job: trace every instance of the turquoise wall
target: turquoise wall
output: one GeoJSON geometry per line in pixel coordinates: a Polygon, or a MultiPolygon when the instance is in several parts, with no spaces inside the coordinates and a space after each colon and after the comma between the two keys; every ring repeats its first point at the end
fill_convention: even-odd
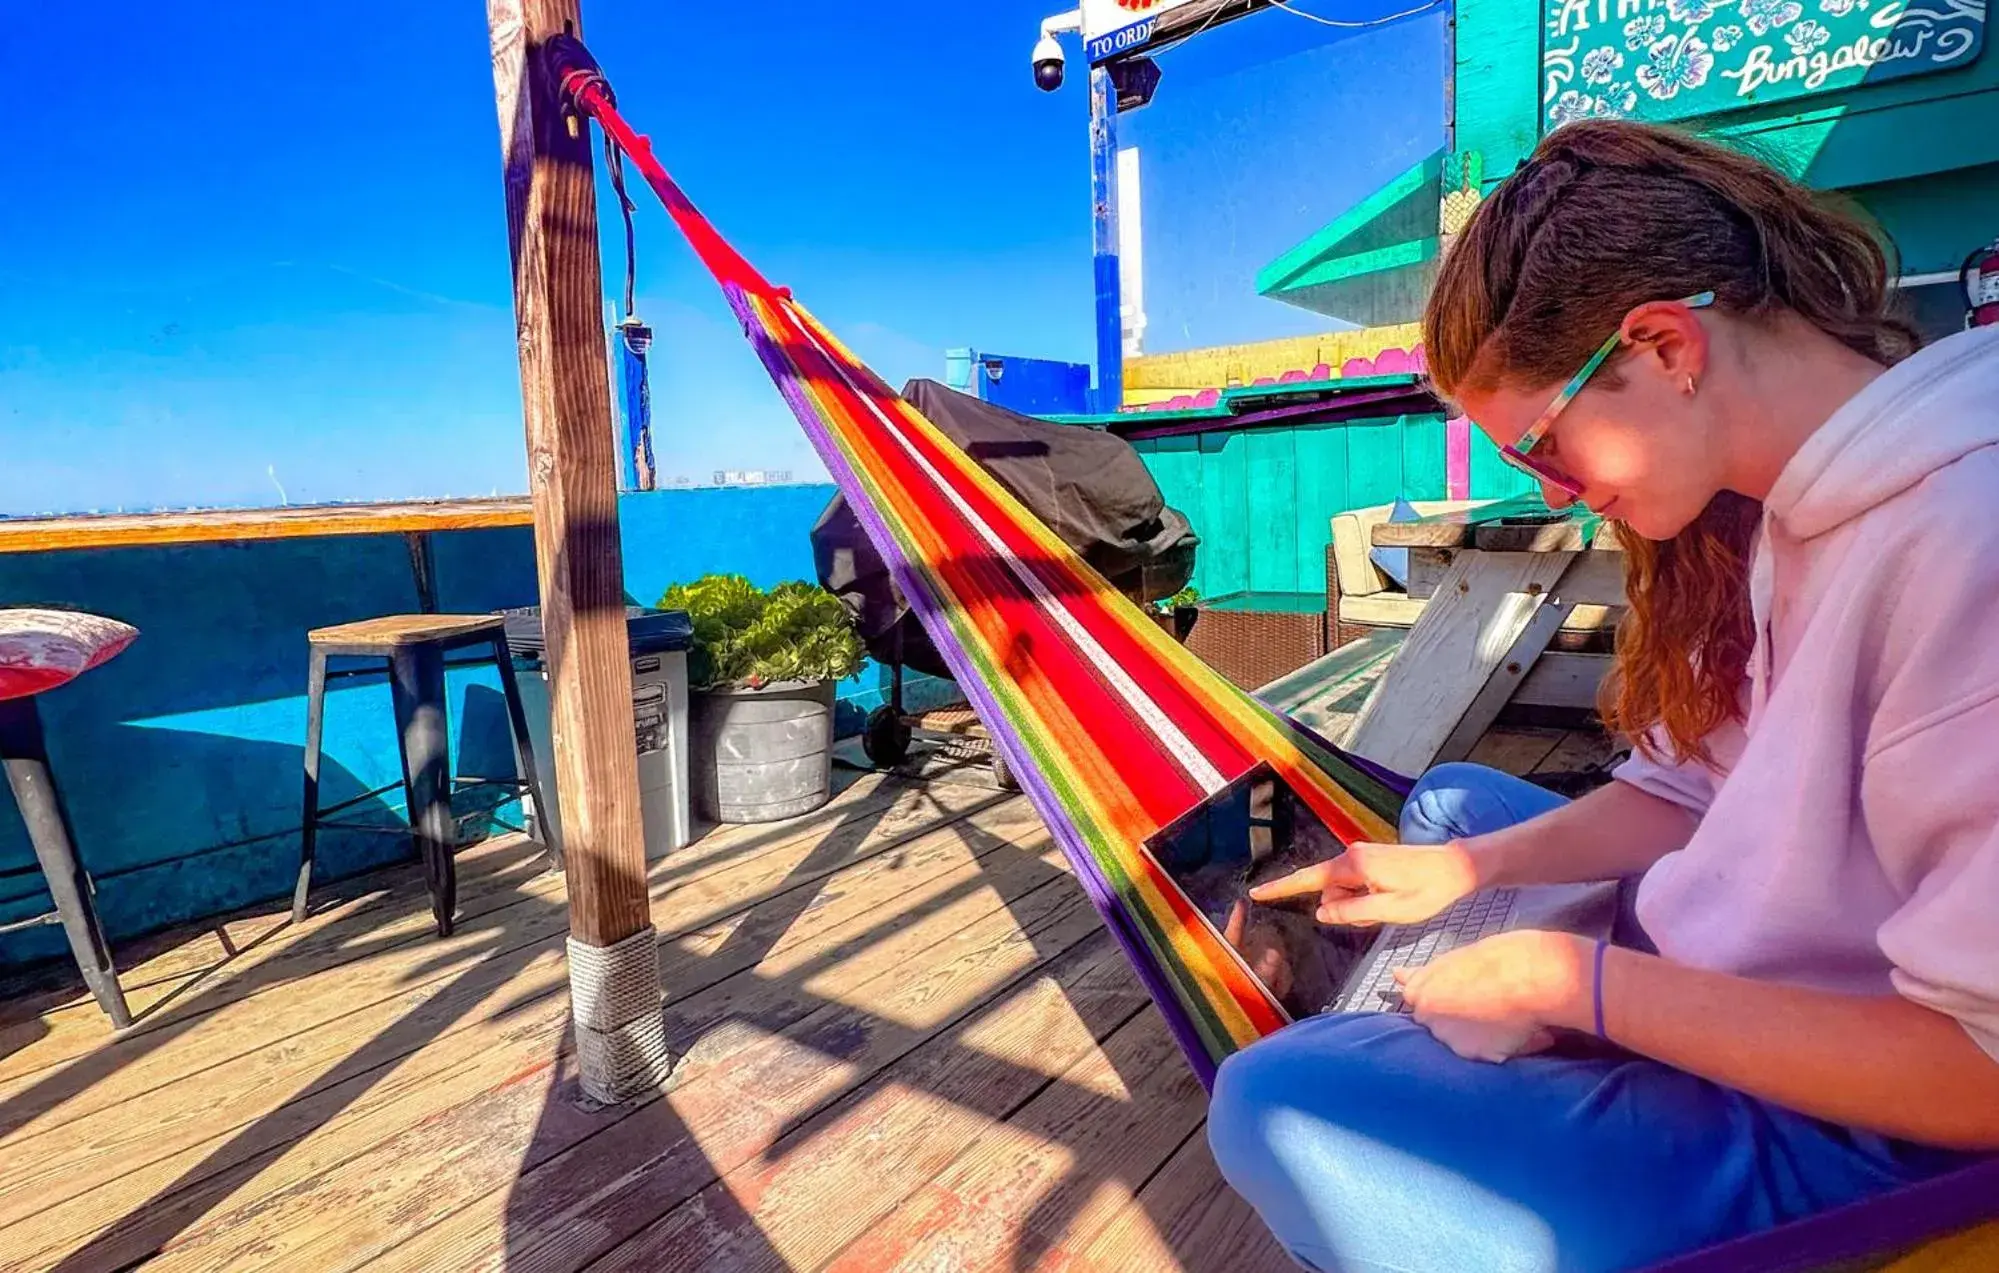
{"type": "MultiPolygon", "coordinates": [[[[1752,105],[1679,121],[1735,139],[1822,189],[1852,189],[1999,161],[1999,131],[1990,126],[1999,108],[1999,60],[1989,47],[1967,66],[1930,74],[1868,83],[1752,105]]],[[[1505,177],[1541,136],[1541,53],[1545,4],[1513,0],[1459,0],[1456,37],[1455,125],[1457,149],[1482,153],[1487,186],[1505,177]]],[[[1665,0],[1644,0],[1615,10],[1617,22],[1637,13],[1666,10],[1665,0]]]]}
{"type": "MultiPolygon", "coordinates": [[[[1186,514],[1202,540],[1192,585],[1207,598],[1248,591],[1323,593],[1326,587],[1325,558],[1332,516],[1349,509],[1390,502],[1397,498],[1442,499],[1447,495],[1444,419],[1431,415],[1334,424],[1266,428],[1140,441],[1135,444],[1170,505],[1186,514]]],[[[1477,498],[1498,498],[1531,492],[1532,482],[1503,462],[1488,441],[1474,429],[1470,495],[1477,498]]]]}
{"type": "MultiPolygon", "coordinates": [[[[307,629],[418,608],[406,550],[398,535],[0,555],[0,605],[44,604],[82,608],[133,623],[143,634],[122,656],[41,700],[53,762],[113,940],[288,893],[297,863],[307,629]]],[[[626,586],[631,599],[651,604],[671,583],[715,570],[740,571],[762,585],[814,575],[807,533],[835,488],[817,486],[684,490],[628,495],[620,502],[626,586]]],[[[531,531],[511,528],[438,533],[433,538],[440,610],[475,613],[535,603],[536,589],[531,531]]],[[[331,804],[399,779],[400,763],[386,686],[368,681],[334,683],[327,696],[321,802],[331,804]]],[[[459,772],[509,775],[514,771],[497,680],[488,668],[452,673],[448,698],[459,772]]],[[[39,874],[11,798],[0,800],[0,924],[47,908],[39,874]]],[[[322,836],[317,877],[331,879],[408,856],[408,837],[330,830],[322,836]]],[[[42,927],[0,937],[0,965],[64,954],[58,931],[42,927]]],[[[883,695],[882,669],[870,668],[843,687],[843,722],[850,730],[883,695]]],[[[394,826],[401,813],[399,790],[341,816],[394,826]]],[[[936,701],[945,691],[931,682],[916,701],[936,701]]]]}
{"type": "MultiPolygon", "coordinates": [[[[1759,155],[1816,188],[1848,192],[1881,220],[1901,251],[1904,272],[1914,274],[1955,269],[1964,256],[1996,233],[1993,198],[1999,173],[1999,58],[1990,47],[1960,68],[1777,100],[1677,121],[1759,155]]],[[[1459,0],[1456,37],[1455,142],[1458,151],[1481,153],[1487,188],[1510,173],[1541,136],[1541,64],[1544,3],[1524,0],[1459,0]]],[[[1642,12],[1665,11],[1665,0],[1615,7],[1616,21],[1642,12]]]]}

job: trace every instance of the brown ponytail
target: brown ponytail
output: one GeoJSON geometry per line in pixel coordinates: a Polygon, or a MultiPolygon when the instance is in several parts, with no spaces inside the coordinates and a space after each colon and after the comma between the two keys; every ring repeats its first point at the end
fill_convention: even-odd
{"type": "MultiPolygon", "coordinates": [[[[1889,256],[1867,225],[1751,157],[1669,129],[1626,121],[1590,120],[1559,127],[1485,200],[1443,262],[1423,320],[1429,376],[1447,399],[1464,390],[1555,385],[1569,377],[1637,304],[1713,290],[1720,308],[1754,319],[1791,311],[1865,356],[1890,365],[1917,348],[1916,330],[1891,310],[1889,256]]],[[[1738,692],[1753,642],[1746,568],[1761,509],[1754,501],[1724,492],[1675,539],[1657,544],[1616,527],[1627,554],[1628,614],[1618,634],[1618,664],[1601,697],[1605,723],[1652,753],[1646,731],[1661,726],[1675,756],[1710,760],[1702,739],[1718,725],[1739,716],[1738,692]]],[[[1615,358],[1598,375],[1616,384],[1615,358]]]]}

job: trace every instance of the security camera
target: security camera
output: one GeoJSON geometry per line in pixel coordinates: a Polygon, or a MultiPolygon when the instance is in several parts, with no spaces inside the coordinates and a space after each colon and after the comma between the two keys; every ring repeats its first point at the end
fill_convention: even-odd
{"type": "Polygon", "coordinates": [[[1063,85],[1065,70],[1065,54],[1056,37],[1062,34],[1078,34],[1083,30],[1082,13],[1080,7],[1044,19],[1040,26],[1040,37],[1032,52],[1032,69],[1037,87],[1045,92],[1054,92],[1063,85]]]}
{"type": "Polygon", "coordinates": [[[1065,56],[1062,46],[1052,35],[1044,34],[1036,44],[1032,56],[1032,66],[1035,83],[1043,92],[1054,92],[1063,85],[1065,74],[1065,56]]]}

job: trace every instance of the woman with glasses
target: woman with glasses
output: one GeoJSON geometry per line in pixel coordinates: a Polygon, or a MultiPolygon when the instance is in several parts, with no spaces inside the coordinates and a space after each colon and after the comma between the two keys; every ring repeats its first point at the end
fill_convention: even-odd
{"type": "Polygon", "coordinates": [[[1589,1270],[1633,1268],[1921,1180],[1999,1148],[1999,329],[1962,332],[1923,349],[1893,308],[1884,251],[1862,225],[1755,160],[1671,131],[1593,120],[1558,129],[1484,203],[1443,263],[1424,323],[1430,376],[1558,508],[1579,501],[1609,519],[1626,548],[1629,613],[1605,696],[1607,722],[1636,745],[1609,785],[1573,802],[1475,765],[1444,765],[1423,778],[1405,809],[1399,846],[1366,845],[1265,888],[1262,897],[1319,895],[1322,923],[1419,922],[1483,887],[1621,879],[1630,902],[1612,944],[1552,932],[1510,931],[1454,951],[1406,976],[1408,1014],[1328,1015],[1301,1022],[1229,1059],[1217,1078],[1208,1134],[1222,1170],[1300,1263],[1322,1270],[1589,1270]]]}

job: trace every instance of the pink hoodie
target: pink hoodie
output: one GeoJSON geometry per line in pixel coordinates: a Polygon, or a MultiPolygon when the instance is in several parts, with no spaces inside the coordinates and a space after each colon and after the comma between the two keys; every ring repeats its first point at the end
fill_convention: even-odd
{"type": "Polygon", "coordinates": [[[1748,719],[1709,738],[1721,772],[1690,762],[1674,767],[1634,756],[1615,777],[1703,815],[1691,842],[1650,869],[1638,891],[1638,917],[1665,957],[1687,965],[1858,994],[1895,993],[1955,1017],[1984,1049],[1999,1059],[1999,327],[1952,335],[1894,367],[1836,412],[1789,461],[1768,498],[1751,584],[1759,636],[1747,689],[1748,719]]]}

